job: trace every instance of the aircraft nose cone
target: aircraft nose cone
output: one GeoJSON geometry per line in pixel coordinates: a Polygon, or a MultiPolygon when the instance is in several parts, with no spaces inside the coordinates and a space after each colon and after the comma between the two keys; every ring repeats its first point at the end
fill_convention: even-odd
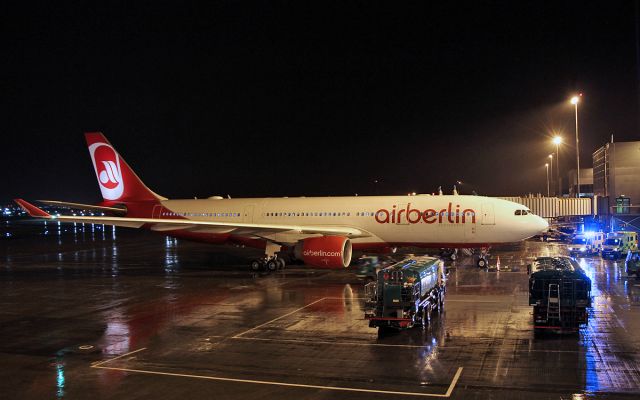
{"type": "Polygon", "coordinates": [[[538,219],[539,232],[544,232],[548,231],[549,225],[549,224],[546,219],[539,217],[537,217],[538,219]]]}

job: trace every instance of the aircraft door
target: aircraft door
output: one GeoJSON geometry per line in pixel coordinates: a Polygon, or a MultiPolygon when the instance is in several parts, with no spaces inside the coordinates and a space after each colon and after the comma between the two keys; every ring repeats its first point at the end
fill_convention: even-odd
{"type": "Polygon", "coordinates": [[[493,204],[487,203],[483,203],[482,205],[482,209],[481,224],[484,225],[495,225],[495,221],[494,208],[493,204]]]}
{"type": "Polygon", "coordinates": [[[161,216],[162,206],[160,205],[154,205],[152,213],[152,218],[160,218],[161,216]]]}
{"type": "Polygon", "coordinates": [[[243,212],[243,222],[246,223],[253,223],[253,219],[254,205],[248,205],[244,207],[243,212]]]}

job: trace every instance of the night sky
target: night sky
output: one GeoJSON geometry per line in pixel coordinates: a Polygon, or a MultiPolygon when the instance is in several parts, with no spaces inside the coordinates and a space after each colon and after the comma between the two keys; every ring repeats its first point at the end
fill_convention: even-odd
{"type": "Polygon", "coordinates": [[[2,142],[0,202],[16,197],[91,202],[101,199],[82,132],[101,130],[151,189],[172,199],[228,194],[234,197],[275,196],[432,193],[441,184],[447,193],[456,180],[464,181],[460,191],[492,195],[516,195],[545,190],[545,157],[555,149],[550,142],[551,130],[563,131],[562,169],[575,168],[573,107],[567,101],[577,91],[585,93],[580,108],[581,165],[591,166],[591,153],[614,135],[615,141],[640,140],[636,46],[636,8],[632,1],[584,2],[452,2],[452,6],[426,2],[316,1],[267,2],[233,1],[186,5],[181,2],[110,1],[106,2],[13,2],[1,5],[1,71],[2,142]]]}

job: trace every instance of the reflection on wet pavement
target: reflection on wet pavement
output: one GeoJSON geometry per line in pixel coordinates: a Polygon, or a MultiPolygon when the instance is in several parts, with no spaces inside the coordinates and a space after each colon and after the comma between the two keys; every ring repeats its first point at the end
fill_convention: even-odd
{"type": "Polygon", "coordinates": [[[451,265],[444,313],[427,329],[416,329],[380,336],[363,319],[363,284],[349,271],[319,271],[296,266],[272,275],[249,273],[243,263],[253,255],[250,250],[194,244],[143,232],[134,232],[110,227],[12,222],[1,227],[12,232],[12,239],[0,242],[1,279],[0,346],[2,362],[0,388],[7,398],[173,398],[196,397],[234,398],[370,398],[374,396],[442,396],[448,393],[454,398],[587,398],[595,395],[608,398],[633,398],[640,390],[640,281],[625,276],[623,263],[593,257],[579,260],[592,282],[594,300],[588,324],[576,335],[534,336],[528,299],[526,265],[536,256],[564,252],[561,244],[529,242],[493,250],[493,261],[499,256],[502,267],[517,267],[518,272],[477,271],[469,257],[451,265]]]}

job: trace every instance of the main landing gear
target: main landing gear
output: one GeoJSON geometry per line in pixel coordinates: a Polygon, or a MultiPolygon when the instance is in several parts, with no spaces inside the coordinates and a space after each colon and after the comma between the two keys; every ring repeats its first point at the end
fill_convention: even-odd
{"type": "Polygon", "coordinates": [[[487,268],[488,266],[488,259],[489,255],[488,252],[489,248],[481,248],[480,251],[480,255],[476,264],[478,268],[487,268]]]}
{"type": "Polygon", "coordinates": [[[252,272],[257,272],[265,270],[269,272],[273,272],[284,269],[286,264],[283,258],[279,257],[275,254],[281,250],[281,246],[273,243],[268,242],[265,249],[265,254],[264,258],[259,259],[255,259],[250,262],[249,267],[252,272]]]}

